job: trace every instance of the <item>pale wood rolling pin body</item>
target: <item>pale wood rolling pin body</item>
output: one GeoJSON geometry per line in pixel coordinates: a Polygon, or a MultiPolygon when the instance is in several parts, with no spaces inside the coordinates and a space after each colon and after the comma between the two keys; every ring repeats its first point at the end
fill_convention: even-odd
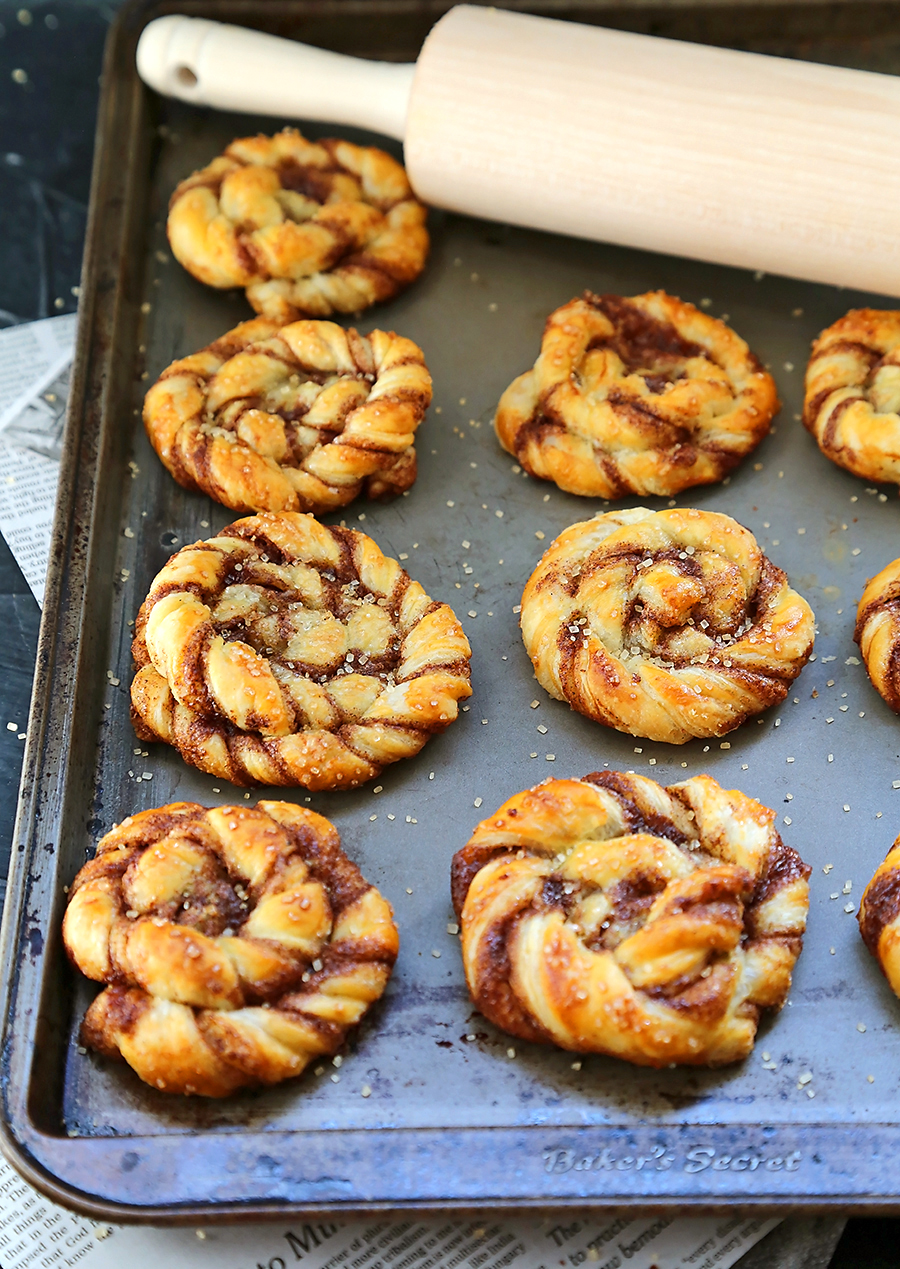
{"type": "Polygon", "coordinates": [[[431,30],[415,67],[361,62],[218,24],[177,17],[156,20],[143,35],[137,61],[143,78],[160,90],[193,102],[372,127],[404,140],[407,169],[418,197],[435,205],[499,221],[895,295],[900,294],[900,78],[672,41],[492,9],[458,6],[431,30]]]}

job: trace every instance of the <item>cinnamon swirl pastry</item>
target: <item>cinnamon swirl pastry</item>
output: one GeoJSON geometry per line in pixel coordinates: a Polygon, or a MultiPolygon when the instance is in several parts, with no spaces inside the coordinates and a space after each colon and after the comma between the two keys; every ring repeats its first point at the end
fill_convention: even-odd
{"type": "Polygon", "coordinates": [[[870,681],[889,706],[900,714],[900,558],[891,563],[868,582],[858,605],[854,640],[859,645],[870,681]]]}
{"type": "Polygon", "coordinates": [[[610,499],[632,494],[672,495],[691,486],[719,481],[764,439],[779,405],[774,381],[734,330],[691,305],[660,291],[629,298],[588,292],[553,312],[547,320],[537,363],[508,387],[499,404],[494,424],[501,443],[531,475],[551,480],[567,492],[610,499]]]}
{"type": "Polygon", "coordinates": [[[814,343],[806,372],[803,422],[827,457],[853,474],[875,481],[887,481],[900,484],[900,311],[860,309],[851,311],[821,333],[814,343]]]}
{"type": "Polygon", "coordinates": [[[148,437],[168,471],[186,488],[199,489],[234,511],[307,511],[323,513],[348,504],[365,491],[370,498],[400,494],[416,479],[415,433],[431,400],[431,380],[420,349],[409,339],[377,330],[366,337],[326,321],[300,321],[281,328],[263,318],[243,323],[201,351],[171,364],[148,392],[143,410],[148,437]]]}
{"type": "Polygon", "coordinates": [[[774,829],[775,812],[735,790],[726,791],[707,775],[665,788],[641,776],[599,771],[580,780],[551,780],[513,797],[479,825],[452,865],[453,900],[461,922],[464,971],[476,1007],[499,1028],[528,1041],[553,1043],[576,1052],[607,1054],[656,1068],[672,1063],[719,1065],[740,1060],[752,1050],[761,1010],[782,1007],[806,927],[809,869],[774,829]]]}
{"type": "Polygon", "coordinates": [[[858,914],[860,933],[869,950],[878,962],[894,993],[900,997],[900,837],[898,837],[864,891],[858,914]]]}
{"type": "Polygon", "coordinates": [[[335,312],[355,312],[391,298],[415,279],[423,269],[429,248],[425,208],[414,197],[403,166],[382,150],[332,138],[310,143],[296,129],[288,128],[274,135],[242,138],[233,141],[221,156],[180,183],[171,198],[167,229],[173,254],[200,281],[218,288],[244,287],[253,309],[283,325],[301,316],[326,317],[335,312]]]}
{"type": "Polygon", "coordinates": [[[399,948],[391,907],[343,853],[337,832],[326,818],[286,802],[260,802],[256,807],[230,806],[208,809],[194,803],[174,803],[130,817],[100,840],[96,856],[80,870],[70,890],[62,935],[71,960],[88,978],[108,984],[88,1009],[81,1031],[82,1043],[107,1056],[124,1058],[143,1081],[162,1091],[222,1098],[244,1086],[273,1084],[300,1074],[312,1059],[335,1052],[385,989],[399,948]]]}
{"type": "Polygon", "coordinates": [[[520,611],[523,639],[539,682],[551,694],[585,715],[628,734],[679,744],[692,738],[722,735],[783,698],[813,651],[814,616],[807,602],[789,586],[786,575],[764,555],[750,532],[728,516],[693,509],[656,512],[639,508],[607,513],[569,527],[551,544],[526,586],[520,611]]]}
{"type": "Polygon", "coordinates": [[[321,525],[310,514],[266,513],[235,522],[213,538],[179,550],[157,576],[136,620],[133,654],[139,668],[131,687],[132,717],[139,738],[173,744],[189,764],[237,784],[302,785],[311,790],[353,787],[376,776],[385,765],[416,754],[432,734],[443,730],[457,717],[457,701],[470,695],[470,647],[456,616],[447,605],[437,603],[368,537],[356,531],[321,525]]]}

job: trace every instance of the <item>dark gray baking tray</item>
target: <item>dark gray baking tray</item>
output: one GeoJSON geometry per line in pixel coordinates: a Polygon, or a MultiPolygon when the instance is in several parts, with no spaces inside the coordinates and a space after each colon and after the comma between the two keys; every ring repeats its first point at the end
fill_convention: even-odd
{"type": "MultiPolygon", "coordinates": [[[[851,908],[900,824],[900,723],[869,687],[850,635],[862,582],[898,554],[896,489],[872,489],[826,461],[797,421],[808,340],[852,305],[875,298],[434,213],[432,261],[422,279],[396,302],[364,315],[362,329],[387,324],[420,342],[436,379],[436,403],[419,435],[420,478],[409,495],[390,505],[355,505],[345,517],[399,557],[432,595],[454,603],[473,642],[475,698],[456,726],[381,778],[382,789],[300,798],[334,819],[351,854],[394,903],[403,942],[390,991],[337,1070],[222,1102],[168,1098],[142,1085],[126,1067],[77,1051],[77,1025],[93,990],[67,968],[58,934],[66,885],[107,828],[134,810],[185,797],[211,804],[244,798],[157,745],[140,753],[128,721],[130,623],[150,581],[172,549],[228,522],[229,512],[174,485],[150,450],[137,417],[144,388],[173,357],[198,348],[249,314],[242,296],[203,289],[170,260],[163,229],[167,197],[178,179],[213,156],[231,137],[280,123],[219,115],[156,99],[138,83],[132,59],[139,29],[167,5],[132,7],[116,25],[108,49],[71,411],[3,936],[3,1150],[35,1185],[63,1203],[111,1219],[190,1222],[312,1211],[561,1205],[657,1208],[885,1209],[899,1206],[896,1158],[900,1140],[899,1006],[859,939],[851,908]],[[551,700],[534,684],[513,613],[527,575],[554,533],[600,508],[521,475],[497,445],[489,421],[502,388],[535,358],[545,314],[585,288],[629,294],[660,286],[728,317],[774,371],[784,403],[775,432],[726,484],[689,492],[678,501],[728,512],[749,526],[814,606],[820,624],[815,656],[785,705],[718,742],[674,748],[630,739],[591,723],[551,700]],[[610,767],[648,773],[665,783],[704,770],[778,808],[782,834],[814,866],[809,933],[788,1007],[762,1030],[753,1056],[733,1069],[648,1071],[596,1057],[573,1069],[571,1054],[509,1041],[470,1010],[455,940],[449,933],[448,861],[476,823],[515,791],[544,778],[610,767]]],[[[619,7],[544,4],[543,12],[678,36],[900,71],[900,2],[882,4],[619,7]]],[[[254,24],[339,50],[409,59],[444,4],[405,0],[192,0],[179,10],[254,24]]]]}

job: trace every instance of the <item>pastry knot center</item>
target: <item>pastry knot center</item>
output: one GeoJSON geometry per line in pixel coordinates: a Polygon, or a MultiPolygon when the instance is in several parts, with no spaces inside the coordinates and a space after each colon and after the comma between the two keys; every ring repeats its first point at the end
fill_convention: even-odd
{"type": "Polygon", "coordinates": [[[706,590],[699,578],[684,573],[671,561],[662,561],[649,566],[640,578],[635,598],[643,607],[645,616],[668,628],[682,625],[687,621],[696,605],[702,602],[706,596],[706,590]]]}

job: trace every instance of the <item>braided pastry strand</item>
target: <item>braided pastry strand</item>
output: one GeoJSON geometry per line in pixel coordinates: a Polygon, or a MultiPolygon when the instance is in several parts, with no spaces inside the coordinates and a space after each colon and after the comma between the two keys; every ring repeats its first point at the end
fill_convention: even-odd
{"type": "Polygon", "coordinates": [[[320,524],[311,514],[267,513],[237,521],[212,538],[180,549],[158,574],[136,620],[133,654],[139,668],[131,687],[132,717],[139,738],[173,744],[189,764],[236,784],[302,785],[311,790],[353,787],[378,775],[385,765],[418,753],[431,734],[442,731],[457,717],[457,701],[470,696],[470,646],[452,609],[435,601],[364,533],[320,524]]]}
{"type": "Polygon", "coordinates": [[[900,558],[889,564],[868,582],[859,601],[854,639],[859,646],[868,675],[872,684],[892,710],[900,714],[900,558]]]}
{"type": "Polygon", "coordinates": [[[123,1058],[145,1082],[162,1091],[221,1098],[245,1086],[273,1084],[300,1074],[313,1058],[334,1053],[386,987],[400,944],[390,905],[343,853],[337,832],[326,818],[288,802],[261,802],[256,806],[205,807],[194,803],[174,803],[129,817],[99,841],[96,856],[80,870],[71,888],[63,926],[64,943],[71,960],[88,978],[108,984],[88,1009],[81,1030],[81,1042],[107,1056],[123,1058]]]}
{"type": "Polygon", "coordinates": [[[814,342],[806,371],[803,421],[824,454],[836,464],[858,476],[875,481],[886,481],[900,484],[900,311],[865,309],[852,310],[821,333],[814,342]]]}
{"type": "Polygon", "coordinates": [[[525,587],[521,610],[522,637],[539,682],[553,696],[583,714],[627,734],[678,744],[694,737],[721,736],[783,698],[813,651],[814,616],[807,602],[789,586],[786,575],[764,556],[752,534],[729,516],[692,509],[655,512],[638,508],[602,514],[568,528],[551,544],[525,587]]]}
{"type": "Polygon", "coordinates": [[[235,139],[223,154],[179,184],[170,201],[167,231],[174,256],[196,279],[216,288],[244,287],[253,309],[283,326],[301,316],[326,317],[335,312],[352,313],[393,297],[422,273],[429,249],[425,207],[414,198],[404,167],[384,151],[336,139],[308,142],[297,129],[287,128],[277,134],[235,139]]]}
{"type": "Polygon", "coordinates": [[[517,378],[501,397],[494,424],[501,444],[533,476],[553,481],[566,492],[610,499],[632,494],[673,495],[689,487],[719,481],[763,440],[780,405],[773,380],[735,331],[691,305],[658,290],[630,298],[588,292],[551,313],[545,326],[540,354],[533,368],[517,378]]]}
{"type": "Polygon", "coordinates": [[[431,400],[431,379],[421,351],[411,340],[378,329],[367,336],[326,321],[300,321],[281,328],[263,318],[243,323],[201,351],[171,364],[146,394],[143,417],[150,441],[169,472],[186,488],[198,489],[234,511],[306,511],[322,513],[347,505],[364,491],[370,498],[399,495],[416,480],[415,433],[431,400]]]}
{"type": "Polygon", "coordinates": [[[878,962],[895,995],[900,996],[900,837],[898,837],[864,891],[857,916],[861,935],[869,951],[878,962]]]}
{"type": "Polygon", "coordinates": [[[783,1006],[806,928],[809,868],[774,830],[775,812],[736,790],[726,791],[707,775],[665,788],[641,776],[599,771],[580,780],[549,780],[508,800],[492,817],[481,822],[452,865],[453,900],[462,927],[462,951],[467,982],[476,1007],[498,1027],[525,1040],[555,1044],[576,1052],[609,1054],[640,1065],[719,1065],[741,1060],[752,1050],[761,1011],[783,1006]]]}

